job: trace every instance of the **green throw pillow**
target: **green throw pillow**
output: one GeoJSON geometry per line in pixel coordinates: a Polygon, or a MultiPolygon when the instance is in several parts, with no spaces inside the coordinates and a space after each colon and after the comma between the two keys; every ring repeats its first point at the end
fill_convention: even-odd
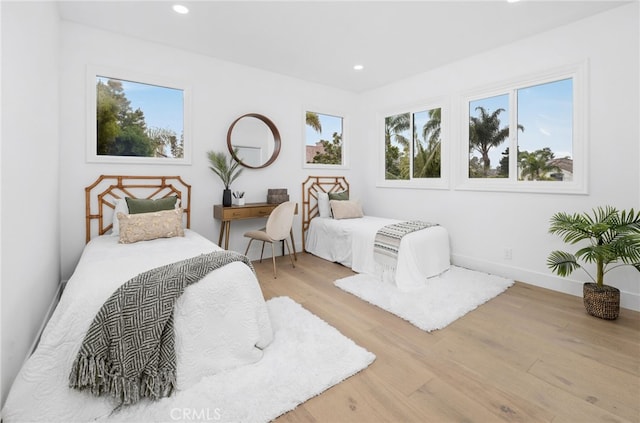
{"type": "Polygon", "coordinates": [[[129,197],[125,197],[129,211],[129,214],[147,213],[174,209],[177,201],[177,195],[158,199],[138,199],[129,197]]]}
{"type": "Polygon", "coordinates": [[[328,193],[329,200],[341,200],[339,201],[349,200],[349,192],[350,191],[346,190],[344,191],[332,193],[328,193]]]}

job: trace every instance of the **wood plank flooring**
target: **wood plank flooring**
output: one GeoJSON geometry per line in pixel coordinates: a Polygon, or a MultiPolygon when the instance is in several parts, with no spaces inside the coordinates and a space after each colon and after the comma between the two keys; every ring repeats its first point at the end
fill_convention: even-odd
{"type": "Polygon", "coordinates": [[[287,295],[377,356],[373,365],[278,418],[279,422],[640,422],[640,313],[623,309],[617,321],[605,321],[587,315],[580,298],[518,282],[505,292],[441,330],[428,333],[395,316],[335,287],[333,280],[353,274],[350,269],[301,252],[293,269],[287,257],[277,257],[278,278],[274,280],[271,259],[254,263],[265,299],[287,295]]]}

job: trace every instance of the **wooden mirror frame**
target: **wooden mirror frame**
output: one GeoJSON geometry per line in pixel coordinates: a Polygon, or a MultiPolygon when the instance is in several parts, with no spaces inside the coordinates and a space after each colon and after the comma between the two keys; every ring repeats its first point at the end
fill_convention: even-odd
{"type": "Polygon", "coordinates": [[[263,115],[255,113],[248,113],[237,118],[230,126],[227,133],[227,147],[233,158],[237,162],[241,165],[248,168],[255,169],[265,168],[275,161],[279,154],[281,146],[281,140],[279,132],[276,126],[270,119],[263,115]],[[274,140],[274,148],[271,157],[264,163],[259,166],[252,166],[243,162],[235,153],[231,138],[233,129],[240,120],[247,117],[255,118],[262,121],[271,130],[274,140]]]}

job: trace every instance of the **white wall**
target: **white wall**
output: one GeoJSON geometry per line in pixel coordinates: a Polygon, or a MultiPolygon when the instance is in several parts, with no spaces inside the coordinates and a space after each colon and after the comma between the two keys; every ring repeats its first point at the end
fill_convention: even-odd
{"type": "MultiPolygon", "coordinates": [[[[62,268],[64,277],[69,278],[84,245],[84,187],[90,184],[101,174],[128,174],[181,175],[192,187],[192,228],[217,243],[220,223],[212,218],[212,205],[221,203],[223,186],[218,177],[209,170],[206,150],[227,151],[226,136],[229,125],[239,116],[251,112],[264,114],[274,122],[281,134],[282,146],[278,159],[266,169],[246,169],[230,188],[246,192],[246,202],[266,201],[267,188],[287,188],[292,201],[301,201],[301,181],[316,171],[302,168],[303,130],[303,105],[314,105],[320,113],[324,109],[350,112],[357,98],[354,94],[170,48],[63,21],[61,28],[61,111],[61,197],[63,201],[61,224],[62,268]],[[119,165],[87,163],[85,159],[86,119],[86,96],[85,71],[88,64],[121,69],[131,72],[184,81],[191,86],[193,101],[193,165],[119,165]]],[[[246,230],[259,228],[265,224],[263,219],[232,223],[230,249],[243,252],[248,242],[242,235],[246,230]]],[[[294,223],[298,249],[300,247],[300,215],[294,223]]],[[[257,245],[248,255],[256,257],[260,249],[257,245]]]]}
{"type": "Polygon", "coordinates": [[[2,215],[1,219],[2,237],[1,253],[2,257],[1,283],[2,287],[2,403],[44,319],[60,280],[59,214],[58,95],[58,21],[56,6],[52,3],[19,3],[2,2],[2,148],[1,177],[2,215]]]}
{"type": "MultiPolygon", "coordinates": [[[[232,188],[247,191],[248,201],[263,201],[268,188],[288,188],[293,201],[300,201],[300,183],[309,174],[344,174],[349,178],[354,195],[364,200],[367,214],[438,220],[450,230],[454,262],[517,278],[523,281],[580,295],[580,274],[567,282],[550,274],[544,263],[549,250],[564,246],[547,232],[549,217],[557,210],[577,211],[608,203],[623,208],[640,206],[639,140],[637,3],[417,76],[362,95],[357,95],[69,23],[58,21],[54,3],[2,3],[2,348],[2,402],[46,312],[60,278],[69,278],[84,245],[84,190],[99,174],[181,174],[193,187],[192,228],[216,242],[220,225],[212,219],[212,205],[221,201],[222,185],[208,168],[206,150],[224,150],[227,126],[239,115],[253,111],[269,116],[280,130],[284,144],[278,161],[265,170],[247,170],[232,188]],[[460,92],[584,59],[590,60],[590,188],[587,196],[376,188],[376,146],[380,139],[374,130],[376,113],[392,106],[407,105],[440,96],[448,97],[455,108],[460,92]],[[86,110],[85,65],[102,65],[188,82],[193,90],[193,161],[190,166],[93,164],[85,162],[86,110]],[[319,112],[341,110],[349,116],[350,170],[329,172],[302,168],[303,129],[302,110],[307,104],[319,112]],[[502,260],[503,247],[513,248],[513,260],[502,260]],[[412,209],[396,205],[411,204],[412,209]]],[[[638,273],[617,271],[615,285],[623,290],[622,306],[640,309],[638,273]]],[[[233,225],[230,248],[242,251],[246,243],[241,234],[262,222],[250,221],[233,225]]],[[[295,235],[300,239],[298,216],[295,235]]]]}
{"type": "MultiPolygon", "coordinates": [[[[547,233],[549,218],[557,211],[584,211],[596,206],[609,204],[621,208],[640,208],[638,119],[639,113],[639,49],[638,2],[605,13],[438,69],[367,93],[360,98],[361,128],[366,135],[359,138],[355,150],[363,152],[353,171],[364,176],[367,213],[372,214],[435,220],[446,226],[450,232],[454,263],[509,276],[528,283],[580,295],[585,276],[581,271],[574,272],[569,281],[552,275],[545,265],[547,255],[552,249],[565,249],[560,239],[547,233]],[[461,93],[588,59],[590,76],[589,91],[589,195],[563,195],[456,191],[454,179],[449,190],[388,189],[375,187],[376,168],[363,163],[377,163],[377,152],[368,147],[375,142],[380,145],[380,135],[376,131],[376,114],[394,106],[413,106],[417,103],[442,96],[448,100],[454,110],[452,124],[456,127],[464,126],[459,113],[461,93]],[[513,248],[512,260],[503,259],[503,248],[513,248]],[[411,204],[411,212],[398,205],[411,204]]],[[[611,272],[606,282],[623,290],[621,302],[623,307],[640,310],[640,273],[628,267],[611,272]]],[[[459,131],[453,131],[453,138],[445,141],[459,143],[459,131]]]]}

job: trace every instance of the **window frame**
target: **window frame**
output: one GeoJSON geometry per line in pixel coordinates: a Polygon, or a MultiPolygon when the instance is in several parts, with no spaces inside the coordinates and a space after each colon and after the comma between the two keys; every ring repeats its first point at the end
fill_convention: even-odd
{"type": "MultiPolygon", "coordinates": [[[[457,162],[455,190],[493,191],[588,195],[587,177],[589,140],[586,116],[589,109],[587,92],[588,62],[583,62],[532,75],[496,85],[473,90],[461,95],[460,103],[460,130],[459,155],[457,162]],[[510,173],[508,178],[469,178],[469,140],[470,102],[503,94],[509,94],[509,115],[510,129],[517,127],[517,90],[553,82],[572,78],[573,90],[572,154],[573,162],[573,181],[533,181],[517,180],[517,154],[509,154],[509,165],[510,173]]],[[[510,151],[517,151],[517,131],[510,131],[507,146],[510,151]]]]}
{"type": "Polygon", "coordinates": [[[86,126],[87,130],[86,141],[86,162],[92,163],[137,164],[156,164],[191,165],[192,157],[192,128],[191,87],[183,82],[168,78],[143,74],[127,70],[95,65],[87,65],[86,72],[86,95],[87,107],[86,126]],[[96,79],[99,77],[104,77],[179,90],[183,92],[183,158],[175,158],[145,157],[128,156],[102,155],[97,154],[97,124],[96,120],[97,106],[96,79]]]}
{"type": "MultiPolygon", "coordinates": [[[[377,150],[378,152],[378,167],[376,187],[401,188],[430,189],[449,189],[450,159],[450,152],[451,146],[449,141],[449,124],[450,120],[449,109],[449,105],[445,98],[440,97],[406,106],[397,107],[378,112],[376,118],[379,143],[377,150]],[[439,178],[413,178],[413,138],[411,144],[410,175],[410,179],[404,180],[397,179],[393,180],[385,178],[386,169],[385,166],[386,157],[385,144],[385,120],[387,117],[409,113],[411,118],[411,128],[413,128],[413,114],[423,112],[439,108],[441,109],[441,128],[440,132],[441,150],[441,154],[440,161],[441,165],[439,178]]],[[[414,131],[410,131],[412,135],[414,131]]]]}

